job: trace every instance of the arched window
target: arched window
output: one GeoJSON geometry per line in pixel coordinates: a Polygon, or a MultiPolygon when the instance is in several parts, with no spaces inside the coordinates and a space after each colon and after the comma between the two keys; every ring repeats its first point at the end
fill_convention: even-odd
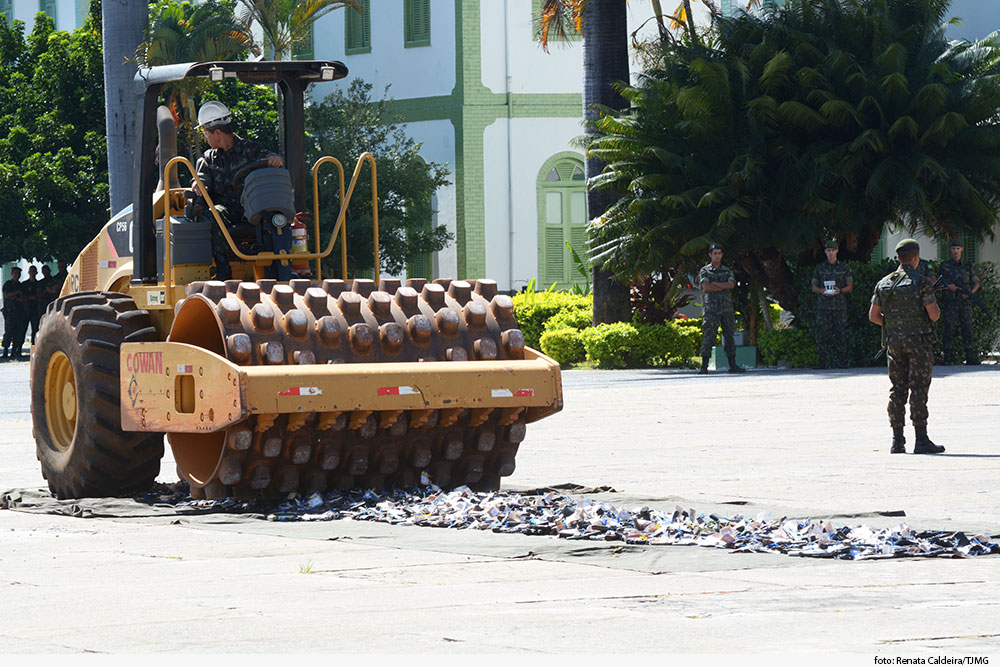
{"type": "Polygon", "coordinates": [[[554,283],[562,290],[576,284],[583,286],[588,281],[578,270],[571,250],[567,246],[567,241],[579,256],[585,257],[587,252],[587,223],[586,188],[583,159],[578,153],[565,152],[552,157],[543,166],[538,175],[538,221],[539,235],[538,258],[538,289],[546,289],[554,283]]]}

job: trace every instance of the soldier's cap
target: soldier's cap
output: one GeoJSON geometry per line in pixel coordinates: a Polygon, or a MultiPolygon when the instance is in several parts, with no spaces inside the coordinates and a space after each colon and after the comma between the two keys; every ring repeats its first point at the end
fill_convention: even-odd
{"type": "Polygon", "coordinates": [[[824,249],[839,249],[839,243],[835,240],[828,240],[824,245],[824,249]]]}
{"type": "Polygon", "coordinates": [[[725,251],[722,245],[718,243],[714,243],[709,246],[709,247],[708,251],[711,252],[717,249],[721,251],[725,251]]]}
{"type": "Polygon", "coordinates": [[[963,241],[959,238],[952,238],[950,244],[951,247],[964,247],[964,245],[963,241]]]}
{"type": "Polygon", "coordinates": [[[910,238],[906,238],[898,242],[895,247],[895,252],[898,253],[903,250],[912,249],[919,250],[920,247],[918,242],[914,239],[910,238]]]}

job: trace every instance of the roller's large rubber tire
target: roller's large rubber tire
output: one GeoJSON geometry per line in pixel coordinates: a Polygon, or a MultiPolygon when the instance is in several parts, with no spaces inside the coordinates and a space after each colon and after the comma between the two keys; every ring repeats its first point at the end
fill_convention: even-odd
{"type": "Polygon", "coordinates": [[[126,342],[154,341],[159,339],[148,313],[137,309],[131,297],[115,292],[85,292],[61,298],[51,304],[42,318],[31,362],[31,411],[38,458],[51,492],[59,498],[125,496],[143,492],[151,486],[159,471],[163,448],[163,435],[122,431],[120,415],[120,345],[126,342]]]}

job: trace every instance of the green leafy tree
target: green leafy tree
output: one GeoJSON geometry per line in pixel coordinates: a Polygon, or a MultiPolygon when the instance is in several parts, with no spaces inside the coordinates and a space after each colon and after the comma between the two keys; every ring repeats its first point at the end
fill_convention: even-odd
{"type": "MultiPolygon", "coordinates": [[[[314,142],[308,147],[310,164],[323,155],[335,156],[344,164],[348,186],[356,160],[365,151],[371,152],[377,161],[378,177],[380,248],[381,270],[400,274],[408,263],[419,256],[442,249],[454,239],[443,225],[435,227],[430,224],[433,216],[432,195],[436,189],[448,183],[446,167],[435,163],[426,163],[419,156],[420,145],[405,134],[399,117],[390,110],[388,99],[373,100],[371,84],[355,78],[345,91],[339,89],[308,109],[307,126],[314,142]]],[[[373,250],[371,200],[371,181],[367,166],[359,179],[348,209],[348,271],[352,276],[373,269],[373,250]]],[[[321,227],[325,243],[333,229],[340,208],[337,169],[330,164],[322,168],[320,182],[321,227]]],[[[339,262],[331,259],[322,265],[329,275],[339,274],[339,262]]]]}
{"type": "Polygon", "coordinates": [[[69,263],[97,233],[108,218],[108,179],[105,137],[103,67],[100,32],[91,19],[73,33],[56,31],[52,19],[39,13],[31,34],[25,37],[23,23],[15,21],[12,26],[0,19],[0,263],[24,257],[69,263]]]}
{"type": "Polygon", "coordinates": [[[606,136],[593,143],[590,153],[609,164],[591,186],[625,192],[596,228],[596,258],[622,277],[642,276],[690,257],[699,258],[712,241],[725,244],[728,259],[736,261],[789,311],[799,307],[790,263],[815,264],[825,238],[841,240],[841,259],[868,259],[887,222],[935,236],[970,235],[992,237],[1000,194],[1000,52],[994,37],[978,43],[949,43],[942,28],[950,0],[790,0],[783,6],[729,18],[714,15],[715,37],[704,44],[664,43],[660,67],[645,72],[638,86],[623,91],[633,106],[630,112],[603,118],[600,126],[606,136]]]}

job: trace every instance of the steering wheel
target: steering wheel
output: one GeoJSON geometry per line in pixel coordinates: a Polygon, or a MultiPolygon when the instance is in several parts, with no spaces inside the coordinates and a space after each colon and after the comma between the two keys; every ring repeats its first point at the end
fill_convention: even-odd
{"type": "Polygon", "coordinates": [[[236,172],[232,181],[232,187],[237,192],[241,192],[243,188],[243,182],[249,173],[258,169],[265,168],[269,166],[267,157],[253,162],[249,163],[236,172]]]}

